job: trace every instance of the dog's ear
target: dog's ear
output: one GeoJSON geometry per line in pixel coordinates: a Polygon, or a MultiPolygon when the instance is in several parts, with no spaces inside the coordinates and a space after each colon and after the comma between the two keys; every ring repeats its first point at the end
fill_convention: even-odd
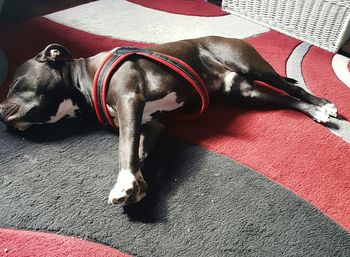
{"type": "Polygon", "coordinates": [[[68,49],[63,46],[59,44],[50,44],[40,53],[37,55],[36,59],[40,62],[52,62],[67,61],[72,60],[72,57],[68,49]]]}

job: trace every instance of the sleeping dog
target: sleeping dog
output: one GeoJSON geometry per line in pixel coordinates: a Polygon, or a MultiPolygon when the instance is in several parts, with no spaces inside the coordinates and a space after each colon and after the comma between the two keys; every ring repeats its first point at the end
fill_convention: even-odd
{"type": "MultiPolygon", "coordinates": [[[[294,79],[280,76],[259,54],[251,45],[241,40],[211,36],[202,38],[173,42],[155,46],[142,50],[140,55],[133,55],[137,50],[131,48],[123,51],[131,55],[118,64],[118,68],[112,72],[107,80],[102,80],[95,74],[104,72],[100,63],[107,62],[106,57],[113,56],[112,52],[103,52],[88,58],[73,59],[65,47],[58,44],[51,44],[36,56],[22,64],[16,71],[6,99],[0,105],[0,119],[8,125],[23,131],[33,124],[54,123],[66,117],[74,118],[79,114],[95,113],[101,111],[100,116],[107,116],[111,126],[119,129],[119,145],[120,169],[116,183],[109,195],[109,202],[114,204],[139,202],[146,194],[147,185],[141,173],[141,167],[163,128],[157,118],[161,112],[174,110],[199,100],[198,93],[202,98],[202,108],[206,102],[205,94],[221,93],[230,96],[235,94],[256,101],[260,100],[304,113],[318,123],[327,123],[331,116],[337,117],[336,106],[327,100],[315,96],[300,88],[294,79]],[[271,94],[261,90],[255,81],[261,81],[285,92],[289,95],[271,94]],[[143,55],[145,53],[151,56],[158,55],[173,63],[174,67],[170,69],[167,65],[143,55]],[[96,99],[95,91],[104,93],[103,99],[96,99]],[[102,87],[94,88],[99,81],[103,83],[102,87]],[[191,82],[194,87],[188,86],[191,82]],[[186,74],[180,77],[180,73],[186,74]]],[[[120,52],[118,57],[123,57],[120,52]]]]}

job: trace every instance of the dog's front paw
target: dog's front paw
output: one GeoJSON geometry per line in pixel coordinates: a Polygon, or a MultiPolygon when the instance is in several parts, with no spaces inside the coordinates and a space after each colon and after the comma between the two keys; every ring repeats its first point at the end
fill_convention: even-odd
{"type": "Polygon", "coordinates": [[[125,203],[130,195],[138,188],[137,182],[135,177],[130,170],[121,170],[119,174],[118,179],[116,184],[110,192],[108,202],[114,204],[118,204],[125,203]]]}
{"type": "Polygon", "coordinates": [[[146,193],[147,185],[143,178],[143,176],[139,170],[134,176],[131,171],[127,170],[122,170],[119,175],[117,182],[113,189],[110,192],[108,202],[112,204],[135,203],[139,201],[145,197],[146,193]]]}

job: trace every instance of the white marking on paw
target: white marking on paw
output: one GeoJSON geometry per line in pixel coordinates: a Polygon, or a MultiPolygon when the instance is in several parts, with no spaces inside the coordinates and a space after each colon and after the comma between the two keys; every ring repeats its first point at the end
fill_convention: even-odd
{"type": "Polygon", "coordinates": [[[58,108],[57,113],[53,116],[51,116],[50,120],[46,122],[49,123],[54,123],[63,118],[67,116],[71,118],[75,117],[75,111],[79,109],[80,108],[76,105],[74,105],[71,99],[66,99],[62,102],[61,102],[58,108]]]}
{"type": "Polygon", "coordinates": [[[337,117],[337,109],[333,103],[329,103],[327,104],[326,104],[321,107],[320,107],[324,113],[333,117],[337,117]]]}
{"type": "Polygon", "coordinates": [[[315,120],[320,123],[326,123],[330,121],[330,116],[326,113],[324,111],[321,107],[317,107],[317,112],[316,110],[314,117],[313,115],[314,120],[315,120]]]}
{"type": "Polygon", "coordinates": [[[124,203],[131,194],[134,188],[134,184],[136,183],[136,179],[135,177],[130,170],[123,169],[125,170],[121,170],[118,176],[117,182],[113,189],[110,191],[109,198],[108,202],[113,204],[120,203],[124,203]]]}

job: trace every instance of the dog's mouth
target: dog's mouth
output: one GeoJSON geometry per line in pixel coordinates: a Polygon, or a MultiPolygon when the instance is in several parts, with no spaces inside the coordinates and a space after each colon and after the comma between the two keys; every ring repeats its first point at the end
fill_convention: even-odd
{"type": "Polygon", "coordinates": [[[6,108],[2,107],[1,110],[0,120],[8,126],[20,130],[18,131],[23,131],[30,127],[32,123],[21,121],[24,116],[19,105],[15,103],[8,103],[7,105],[6,103],[6,108]]]}
{"type": "Polygon", "coordinates": [[[20,131],[24,131],[29,128],[32,124],[27,122],[17,121],[19,122],[16,122],[10,125],[14,128],[20,131]]]}
{"type": "MultiPolygon", "coordinates": [[[[23,131],[29,128],[32,124],[28,122],[22,121],[21,122],[20,117],[16,117],[18,118],[10,118],[10,120],[3,120],[4,123],[9,127],[16,130],[23,131]]],[[[14,115],[16,115],[15,113],[14,115]]]]}

